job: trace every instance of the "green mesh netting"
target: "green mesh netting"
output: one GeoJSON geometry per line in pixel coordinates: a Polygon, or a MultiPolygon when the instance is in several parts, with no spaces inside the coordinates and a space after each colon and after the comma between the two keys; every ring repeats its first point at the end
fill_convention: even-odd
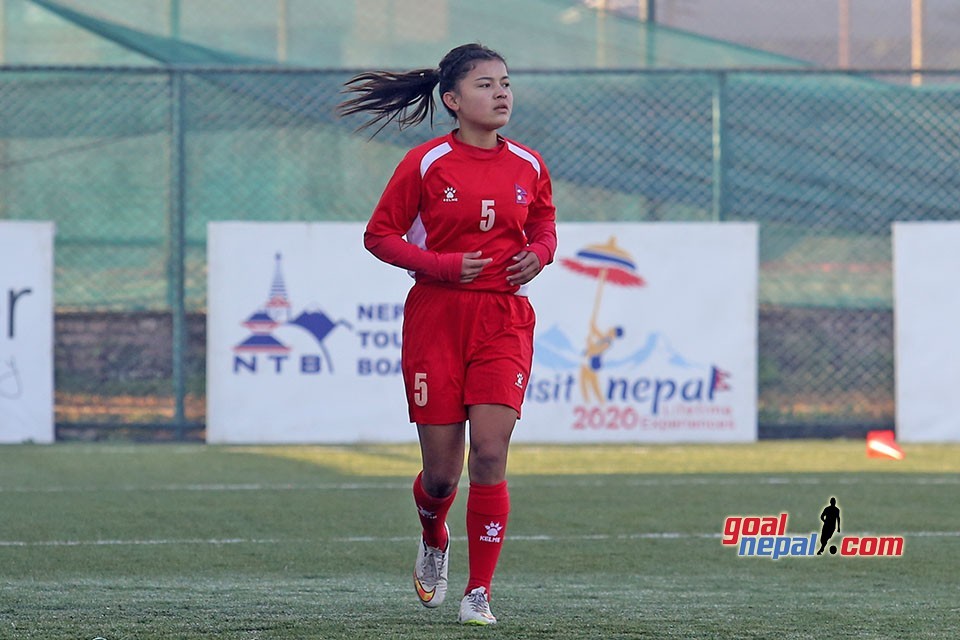
{"type": "Polygon", "coordinates": [[[891,268],[889,225],[893,220],[956,219],[960,190],[960,139],[955,126],[960,96],[957,86],[910,87],[908,75],[853,76],[810,69],[797,61],[590,11],[570,2],[530,0],[516,13],[516,2],[448,0],[297,1],[256,3],[94,0],[6,0],[4,58],[7,63],[84,64],[84,68],[7,68],[0,73],[0,218],[51,219],[58,223],[56,302],[60,310],[169,310],[176,245],[171,235],[171,212],[182,211],[185,230],[186,306],[200,312],[205,306],[205,233],[208,220],[365,220],[401,154],[412,145],[448,129],[443,115],[435,129],[386,130],[372,142],[332,115],[343,81],[357,68],[407,68],[435,64],[449,47],[480,39],[509,57],[517,103],[507,134],[541,150],[552,171],[561,220],[755,220],[761,224],[761,417],[828,422],[857,414],[892,419],[891,268]],[[826,399],[830,408],[810,417],[764,412],[782,398],[826,399]],[[182,170],[182,188],[171,178],[182,170]]]}
{"type": "Polygon", "coordinates": [[[77,63],[70,55],[69,42],[76,42],[74,54],[88,55],[92,37],[115,43],[121,48],[103,52],[100,64],[122,64],[130,62],[124,50],[136,52],[150,60],[165,63],[230,63],[281,62],[320,68],[419,67],[439,60],[447,50],[464,42],[480,41],[505,53],[512,67],[546,69],[588,68],[765,67],[802,65],[801,61],[657,25],[649,25],[588,9],[570,0],[264,0],[243,3],[227,0],[8,0],[8,22],[21,37],[8,44],[8,62],[77,63]],[[27,20],[23,13],[32,7],[43,7],[49,20],[58,18],[64,47],[53,56],[32,50],[38,41],[36,33],[54,33],[58,28],[36,16],[27,20]]]}

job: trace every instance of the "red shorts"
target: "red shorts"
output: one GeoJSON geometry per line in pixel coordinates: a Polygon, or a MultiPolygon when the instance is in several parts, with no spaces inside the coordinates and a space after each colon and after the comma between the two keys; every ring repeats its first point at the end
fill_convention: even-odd
{"type": "Polygon", "coordinates": [[[430,425],[459,423],[467,420],[467,406],[479,404],[497,404],[512,407],[519,416],[532,362],[535,315],[528,298],[514,294],[465,290],[438,286],[417,284],[412,287],[405,302],[402,341],[402,369],[411,422],[430,425]]]}

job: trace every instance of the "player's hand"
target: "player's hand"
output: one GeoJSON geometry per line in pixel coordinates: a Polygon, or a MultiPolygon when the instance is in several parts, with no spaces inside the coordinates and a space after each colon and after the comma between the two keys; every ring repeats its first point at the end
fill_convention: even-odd
{"type": "Polygon", "coordinates": [[[507,268],[508,274],[507,279],[509,284],[514,285],[522,285],[528,283],[541,271],[541,267],[539,259],[535,253],[524,250],[513,257],[514,264],[507,268]]]}
{"type": "Polygon", "coordinates": [[[481,259],[482,251],[475,251],[464,254],[461,269],[460,283],[470,283],[480,274],[483,268],[494,259],[488,258],[481,259]]]}

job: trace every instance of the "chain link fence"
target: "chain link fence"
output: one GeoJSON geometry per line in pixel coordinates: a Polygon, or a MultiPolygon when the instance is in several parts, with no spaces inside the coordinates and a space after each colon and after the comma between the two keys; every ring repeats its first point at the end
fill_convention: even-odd
{"type": "Polygon", "coordinates": [[[710,0],[582,0],[583,5],[636,20],[651,18],[658,24],[786,56],[828,68],[851,69],[910,69],[916,67],[954,69],[960,65],[960,6],[953,0],[783,0],[725,0],[721,2],[710,0]]]}
{"type": "MultiPolygon", "coordinates": [[[[845,430],[894,424],[894,378],[890,226],[894,220],[948,220],[960,218],[960,138],[955,125],[960,108],[960,85],[945,82],[922,88],[908,86],[905,74],[858,74],[803,70],[759,71],[543,71],[512,69],[517,109],[506,134],[540,150],[552,171],[560,221],[754,221],[760,224],[759,412],[762,435],[834,435],[845,430]]],[[[204,423],[205,225],[213,220],[366,220],[396,163],[409,147],[450,128],[443,115],[435,129],[386,130],[374,140],[353,132],[358,122],[335,119],[332,111],[350,71],[226,68],[8,68],[0,73],[0,218],[56,221],[56,419],[60,430],[90,426],[168,426],[179,430],[204,423]]]]}
{"type": "MultiPolygon", "coordinates": [[[[652,66],[648,61],[624,54],[629,39],[638,40],[637,26],[648,18],[655,25],[739,46],[743,58],[748,48],[771,59],[773,53],[796,62],[840,69],[956,69],[960,64],[960,5],[954,0],[723,0],[486,0],[482,3],[459,0],[262,0],[242,3],[221,0],[0,0],[7,17],[5,44],[7,64],[154,64],[150,51],[128,46],[81,27],[63,16],[69,11],[111,22],[118,29],[136,30],[139,34],[198,43],[268,63],[290,63],[314,67],[367,66],[370,60],[387,60],[404,67],[407,57],[430,61],[448,41],[473,41],[478,23],[495,21],[503,40],[487,43],[509,52],[512,66],[652,66]],[[591,47],[585,32],[611,46],[607,51],[591,47]]],[[[696,43],[681,49],[655,52],[658,66],[688,66],[696,43]]],[[[717,52],[712,59],[692,63],[696,66],[721,66],[717,52]]],[[[168,47],[168,51],[183,54],[183,47],[168,47]]]]}

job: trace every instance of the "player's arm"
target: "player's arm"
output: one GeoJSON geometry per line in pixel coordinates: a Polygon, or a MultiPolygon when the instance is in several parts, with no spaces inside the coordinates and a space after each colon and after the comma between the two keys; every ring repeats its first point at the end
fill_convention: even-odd
{"type": "Polygon", "coordinates": [[[544,267],[552,262],[557,248],[556,209],[552,200],[552,184],[546,167],[541,161],[541,171],[537,186],[535,200],[528,206],[528,215],[524,227],[524,233],[527,239],[527,247],[514,257],[515,264],[508,268],[508,281],[512,284],[525,284],[534,278],[544,267]]]}
{"type": "Polygon", "coordinates": [[[464,255],[460,253],[443,254],[420,247],[407,241],[404,237],[410,230],[420,210],[420,188],[421,182],[418,165],[409,154],[398,166],[386,187],[367,225],[364,235],[364,247],[379,259],[389,264],[418,273],[422,273],[441,280],[455,282],[460,281],[466,267],[464,255]]]}
{"type": "Polygon", "coordinates": [[[552,197],[552,184],[548,170],[541,158],[541,169],[536,191],[536,195],[528,210],[528,216],[524,228],[528,243],[527,249],[536,255],[541,269],[553,261],[557,245],[556,210],[552,197]]]}

